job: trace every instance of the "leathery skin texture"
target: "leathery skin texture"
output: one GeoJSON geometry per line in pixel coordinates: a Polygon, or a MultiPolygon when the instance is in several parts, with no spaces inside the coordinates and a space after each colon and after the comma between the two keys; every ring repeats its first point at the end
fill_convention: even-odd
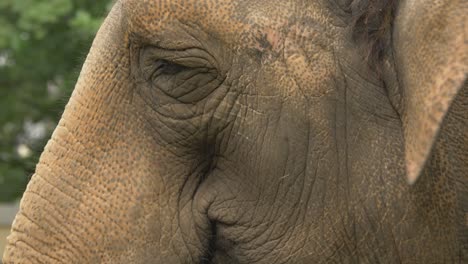
{"type": "Polygon", "coordinates": [[[418,263],[463,263],[468,260],[468,102],[466,79],[468,71],[466,17],[468,5],[467,1],[399,1],[389,22],[392,28],[381,37],[385,44],[377,65],[369,66],[365,40],[353,38],[354,15],[366,0],[119,0],[115,5],[97,35],[70,100],[26,190],[3,257],[3,263],[418,263]]]}

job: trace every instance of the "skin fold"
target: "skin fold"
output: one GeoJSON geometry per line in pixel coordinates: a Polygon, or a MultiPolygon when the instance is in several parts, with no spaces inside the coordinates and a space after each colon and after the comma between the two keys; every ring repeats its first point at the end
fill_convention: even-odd
{"type": "Polygon", "coordinates": [[[360,1],[334,0],[170,0],[119,0],[115,5],[98,33],[62,118],[46,147],[22,199],[3,258],[4,263],[399,263],[462,263],[468,260],[468,94],[467,88],[468,58],[466,14],[468,6],[467,1],[400,1],[390,22],[391,29],[380,37],[385,45],[376,65],[369,64],[367,39],[354,38],[355,15],[360,1]]]}

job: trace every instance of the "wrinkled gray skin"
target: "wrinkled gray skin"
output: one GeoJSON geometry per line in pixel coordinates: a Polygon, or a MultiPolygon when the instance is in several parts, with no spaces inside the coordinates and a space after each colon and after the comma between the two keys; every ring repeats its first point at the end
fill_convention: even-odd
{"type": "Polygon", "coordinates": [[[460,263],[467,260],[468,236],[468,109],[467,88],[464,84],[467,74],[467,1],[400,1],[393,29],[386,38],[387,44],[379,74],[366,63],[366,46],[352,40],[352,14],[341,8],[352,1],[326,0],[217,0],[121,0],[116,3],[97,36],[63,116],[44,152],[22,200],[3,259],[4,263],[400,263],[460,263]]]}

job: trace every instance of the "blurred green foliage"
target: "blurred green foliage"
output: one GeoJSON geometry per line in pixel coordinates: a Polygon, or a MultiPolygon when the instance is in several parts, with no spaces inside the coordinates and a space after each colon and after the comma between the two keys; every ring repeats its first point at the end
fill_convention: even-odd
{"type": "Polygon", "coordinates": [[[10,201],[20,197],[34,169],[38,157],[57,122],[79,74],[79,70],[96,32],[112,4],[112,0],[101,1],[87,0],[0,0],[0,201],[10,201]]]}

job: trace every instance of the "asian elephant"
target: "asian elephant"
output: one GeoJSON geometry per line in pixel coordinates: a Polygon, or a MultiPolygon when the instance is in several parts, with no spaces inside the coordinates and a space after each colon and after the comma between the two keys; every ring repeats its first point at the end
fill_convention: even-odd
{"type": "Polygon", "coordinates": [[[468,58],[468,2],[464,0],[121,0],[116,3],[97,35],[70,100],[56,129],[46,147],[22,199],[3,258],[4,263],[434,263],[467,263],[468,257],[468,58]]]}

